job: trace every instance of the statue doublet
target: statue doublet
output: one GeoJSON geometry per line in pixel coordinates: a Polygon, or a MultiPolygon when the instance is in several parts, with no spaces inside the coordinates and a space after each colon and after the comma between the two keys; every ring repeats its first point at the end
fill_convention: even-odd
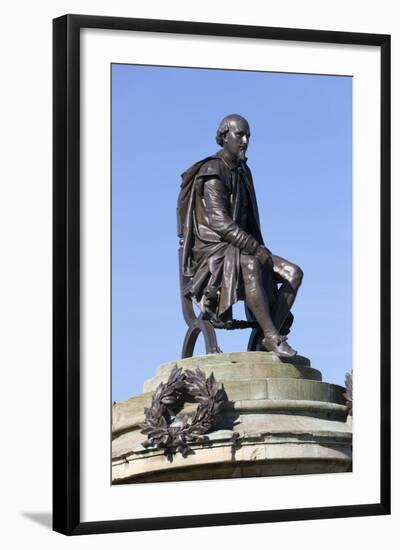
{"type": "Polygon", "coordinates": [[[190,240],[190,258],[184,258],[183,272],[191,275],[185,293],[192,295],[202,308],[204,304],[204,298],[211,295],[215,296],[215,313],[218,317],[225,312],[239,299],[243,298],[243,284],[240,265],[240,253],[255,254],[258,247],[263,242],[259,226],[258,214],[251,174],[245,162],[228,163],[220,152],[214,156],[199,162],[190,183],[184,178],[194,170],[192,166],[183,176],[182,193],[188,194],[189,185],[191,198],[186,211],[186,219],[184,240],[190,240]]]}
{"type": "Polygon", "coordinates": [[[225,241],[251,254],[255,253],[259,244],[255,237],[249,233],[249,229],[252,225],[250,202],[248,183],[251,179],[251,175],[246,165],[241,163],[236,166],[229,166],[222,158],[218,157],[208,161],[201,167],[196,179],[196,213],[198,225],[198,231],[196,236],[201,241],[210,239],[214,242],[225,241]]]}

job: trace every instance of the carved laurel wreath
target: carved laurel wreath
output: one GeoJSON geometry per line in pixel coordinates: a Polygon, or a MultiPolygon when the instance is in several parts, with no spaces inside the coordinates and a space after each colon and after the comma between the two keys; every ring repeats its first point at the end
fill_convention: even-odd
{"type": "Polygon", "coordinates": [[[141,433],[146,434],[148,439],[141,444],[145,447],[152,445],[164,450],[164,454],[171,460],[173,455],[179,452],[185,457],[193,452],[189,445],[207,439],[205,434],[210,431],[215,424],[218,416],[227,401],[227,396],[224,389],[218,389],[213,373],[207,378],[205,373],[200,369],[183,371],[175,365],[170,374],[168,381],[159,385],[152,399],[151,407],[144,409],[145,421],[141,426],[141,433]],[[179,426],[171,425],[177,413],[182,407],[185,401],[191,398],[199,404],[190,424],[187,417],[183,418],[179,426]]]}

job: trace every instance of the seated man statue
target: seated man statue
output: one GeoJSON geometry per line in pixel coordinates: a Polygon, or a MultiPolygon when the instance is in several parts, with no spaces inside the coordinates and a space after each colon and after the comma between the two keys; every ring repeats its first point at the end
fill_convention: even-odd
{"type": "Polygon", "coordinates": [[[243,299],[262,332],[261,346],[265,350],[274,352],[281,357],[291,357],[297,353],[286,341],[294,317],[290,312],[303,276],[301,269],[296,265],[272,253],[265,245],[261,234],[258,210],[252,178],[245,154],[249,143],[250,131],[248,122],[240,115],[229,115],[222,120],[217,131],[216,141],[222,148],[219,152],[196,163],[184,173],[178,203],[178,215],[182,248],[181,270],[188,283],[184,289],[184,294],[191,297],[216,325],[231,315],[233,303],[243,299]]]}

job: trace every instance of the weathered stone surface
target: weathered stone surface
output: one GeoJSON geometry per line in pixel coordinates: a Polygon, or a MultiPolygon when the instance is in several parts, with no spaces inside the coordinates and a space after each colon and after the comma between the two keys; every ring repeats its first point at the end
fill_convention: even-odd
{"type": "Polygon", "coordinates": [[[321,380],[321,373],[310,367],[310,363],[307,358],[299,356],[283,361],[275,354],[271,352],[234,352],[232,353],[212,354],[184,359],[163,364],[157,369],[156,376],[146,381],[143,389],[144,393],[155,390],[159,383],[166,380],[174,366],[178,363],[181,369],[190,369],[201,368],[208,376],[212,371],[217,381],[252,379],[287,378],[321,380]]]}
{"type": "MultiPolygon", "coordinates": [[[[117,483],[196,479],[210,479],[227,477],[351,471],[351,423],[347,422],[347,409],[344,404],[343,387],[321,381],[321,373],[310,367],[308,359],[296,357],[294,361],[282,362],[273,353],[257,352],[207,355],[173,362],[160,366],[155,377],[145,383],[146,392],[113,406],[113,482],[117,483]],[[210,433],[207,441],[193,446],[194,453],[185,458],[177,454],[171,463],[159,449],[142,447],[146,436],[140,433],[140,425],[144,420],[143,408],[150,405],[153,391],[161,381],[166,381],[175,363],[182,368],[201,368],[208,375],[212,372],[228,393],[229,401],[214,432],[210,433]]],[[[187,403],[176,419],[194,413],[197,404],[187,403]]]]}
{"type": "MultiPolygon", "coordinates": [[[[227,477],[237,477],[240,473],[247,475],[280,475],[298,473],[323,473],[335,471],[351,471],[351,453],[348,447],[352,437],[339,437],[335,434],[327,433],[318,437],[312,434],[297,434],[271,435],[254,435],[251,439],[234,442],[232,436],[229,441],[225,432],[219,441],[216,433],[208,444],[193,446],[194,454],[184,458],[177,454],[171,463],[159,450],[143,451],[134,458],[130,456],[114,460],[113,473],[113,480],[117,482],[132,481],[137,476],[153,474],[174,481],[174,471],[180,471],[180,479],[206,479],[211,471],[216,470],[210,478],[227,477]],[[218,475],[218,467],[222,468],[223,476],[218,475]]],[[[150,476],[147,481],[155,481],[150,476]]]]}
{"type": "Polygon", "coordinates": [[[155,469],[144,473],[129,475],[129,469],[125,470],[123,475],[114,479],[113,484],[142,483],[169,482],[204,480],[229,479],[248,477],[259,477],[292,475],[319,474],[351,472],[351,460],[345,469],[343,459],[337,460],[331,459],[322,461],[318,459],[310,459],[304,460],[298,459],[294,460],[268,460],[261,461],[257,460],[237,461],[204,464],[197,467],[191,467],[185,466],[169,470],[155,469]]]}

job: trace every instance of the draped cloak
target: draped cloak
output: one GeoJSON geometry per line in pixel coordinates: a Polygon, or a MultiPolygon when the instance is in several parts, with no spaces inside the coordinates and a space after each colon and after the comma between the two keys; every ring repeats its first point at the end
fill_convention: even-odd
{"type": "Polygon", "coordinates": [[[259,215],[251,172],[244,160],[234,164],[223,158],[223,150],[214,155],[205,158],[193,165],[182,174],[182,183],[177,205],[178,223],[178,234],[181,239],[182,252],[180,268],[185,284],[183,291],[186,296],[192,296],[204,311],[204,297],[210,295],[215,296],[214,314],[219,317],[226,313],[237,300],[244,299],[244,290],[240,262],[240,253],[255,254],[258,245],[264,244],[260,228],[259,215]]]}

